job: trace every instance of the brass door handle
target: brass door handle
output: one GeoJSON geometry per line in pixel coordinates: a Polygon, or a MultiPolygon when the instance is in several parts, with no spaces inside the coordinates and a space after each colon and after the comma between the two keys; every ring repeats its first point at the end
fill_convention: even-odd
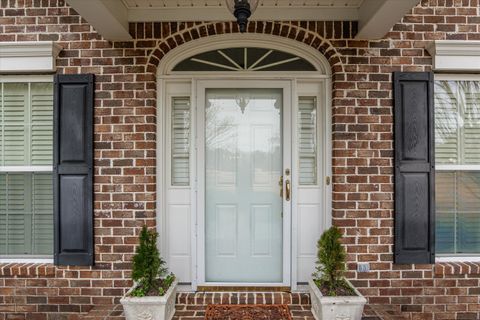
{"type": "Polygon", "coordinates": [[[286,196],[286,201],[290,201],[291,189],[290,185],[290,181],[288,178],[285,182],[285,189],[286,193],[285,198],[286,196]]]}
{"type": "Polygon", "coordinates": [[[279,183],[280,189],[280,197],[283,198],[283,176],[281,176],[278,185],[279,183]]]}

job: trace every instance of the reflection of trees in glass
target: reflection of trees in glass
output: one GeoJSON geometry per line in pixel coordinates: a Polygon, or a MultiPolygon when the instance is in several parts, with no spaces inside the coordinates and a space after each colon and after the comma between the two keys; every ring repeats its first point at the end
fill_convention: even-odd
{"type": "Polygon", "coordinates": [[[480,82],[474,81],[459,81],[458,84],[460,90],[459,99],[459,105],[462,110],[463,118],[463,125],[466,127],[474,128],[472,127],[480,128],[480,108],[479,104],[480,92],[480,82]]]}
{"type": "Polygon", "coordinates": [[[205,136],[206,145],[210,148],[220,148],[231,151],[236,149],[236,146],[232,143],[235,139],[237,132],[237,124],[235,120],[235,117],[225,112],[225,108],[215,99],[209,99],[207,108],[206,109],[206,138],[205,136]]]}
{"type": "Polygon", "coordinates": [[[463,127],[476,128],[480,128],[480,82],[474,81],[437,81],[435,87],[435,119],[437,132],[436,139],[440,143],[452,136],[456,136],[459,128],[463,127]]]}
{"type": "Polygon", "coordinates": [[[459,114],[457,106],[457,84],[453,81],[437,81],[435,85],[435,119],[436,135],[435,139],[437,144],[445,143],[449,138],[453,138],[457,136],[459,114]]]}

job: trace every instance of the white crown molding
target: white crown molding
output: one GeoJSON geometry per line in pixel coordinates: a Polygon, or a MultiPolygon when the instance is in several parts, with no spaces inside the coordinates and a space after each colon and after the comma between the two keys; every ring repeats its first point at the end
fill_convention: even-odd
{"type": "Polygon", "coordinates": [[[56,71],[56,58],[61,50],[60,46],[51,41],[47,41],[43,42],[0,42],[0,73],[29,73],[52,72],[56,71]]]}
{"type": "Polygon", "coordinates": [[[433,58],[433,69],[436,71],[449,71],[476,72],[480,71],[480,41],[449,40],[436,40],[426,46],[426,49],[433,58]]]}

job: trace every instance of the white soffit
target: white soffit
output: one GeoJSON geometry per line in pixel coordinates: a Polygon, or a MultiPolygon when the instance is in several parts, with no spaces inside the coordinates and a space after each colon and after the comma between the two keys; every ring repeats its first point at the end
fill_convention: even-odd
{"type": "Polygon", "coordinates": [[[129,30],[128,9],[121,0],[67,0],[67,3],[73,8],[86,20],[93,26],[95,30],[105,38],[114,41],[125,41],[132,40],[128,30],[129,30]]]}
{"type": "Polygon", "coordinates": [[[62,48],[50,40],[45,42],[0,42],[0,73],[28,73],[51,72],[56,71],[56,59],[61,49],[62,48]]]}
{"type": "Polygon", "coordinates": [[[436,40],[426,47],[427,50],[433,58],[433,69],[436,71],[449,71],[453,72],[457,71],[466,72],[480,72],[480,41],[447,40],[436,40]]]}
{"type": "Polygon", "coordinates": [[[381,39],[389,32],[391,28],[403,18],[405,14],[420,2],[420,0],[365,0],[359,10],[359,31],[356,37],[358,39],[381,39]]]}
{"type": "MultiPolygon", "coordinates": [[[[232,21],[234,18],[225,5],[225,0],[122,0],[129,11],[129,21],[134,22],[157,21],[232,21]]],[[[272,21],[305,20],[358,20],[358,7],[362,4],[364,0],[305,0],[301,1],[295,0],[259,0],[259,6],[252,16],[250,20],[268,20],[272,21]]]]}
{"type": "MultiPolygon", "coordinates": [[[[234,21],[235,19],[225,5],[225,0],[67,0],[67,3],[71,6],[84,18],[104,37],[109,40],[120,41],[127,41],[132,39],[128,32],[128,22],[215,21],[234,21]]],[[[421,0],[280,0],[260,0],[259,5],[250,20],[271,21],[359,21],[359,33],[357,38],[368,39],[379,39],[389,32],[395,23],[401,20],[405,14],[421,0]]]]}

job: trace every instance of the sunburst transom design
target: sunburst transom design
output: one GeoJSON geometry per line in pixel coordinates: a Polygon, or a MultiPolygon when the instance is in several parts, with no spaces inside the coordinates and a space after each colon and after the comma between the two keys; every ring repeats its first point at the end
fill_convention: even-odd
{"type": "Polygon", "coordinates": [[[242,47],[230,48],[214,50],[201,53],[186,59],[181,62],[174,67],[173,71],[217,72],[224,71],[316,71],[316,69],[312,64],[305,59],[289,53],[273,49],[242,47]]]}

